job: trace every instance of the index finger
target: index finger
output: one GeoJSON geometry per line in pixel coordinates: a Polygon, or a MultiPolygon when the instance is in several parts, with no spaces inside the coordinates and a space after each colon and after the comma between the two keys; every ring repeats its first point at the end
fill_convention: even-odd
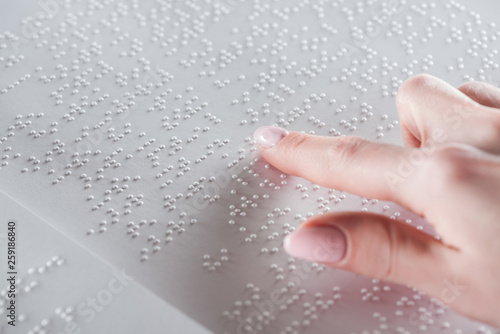
{"type": "Polygon", "coordinates": [[[354,136],[332,137],[325,137],[306,134],[298,132],[287,132],[283,129],[276,127],[261,127],[255,131],[254,136],[263,157],[275,167],[286,173],[306,179],[316,184],[370,198],[392,201],[419,214],[423,214],[423,205],[415,197],[418,191],[412,191],[419,182],[417,173],[413,173],[411,163],[405,170],[401,168],[411,155],[416,155],[421,150],[414,148],[406,148],[388,144],[376,143],[354,136]]]}

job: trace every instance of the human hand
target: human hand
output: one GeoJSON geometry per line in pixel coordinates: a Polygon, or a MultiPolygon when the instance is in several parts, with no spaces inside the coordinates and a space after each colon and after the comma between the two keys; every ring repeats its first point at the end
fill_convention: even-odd
{"type": "Polygon", "coordinates": [[[418,75],[402,83],[397,96],[397,105],[405,147],[371,142],[355,136],[329,137],[315,136],[274,127],[257,128],[254,136],[263,157],[271,164],[285,173],[304,178],[316,184],[370,198],[391,201],[425,218],[434,227],[439,239],[386,216],[363,212],[337,212],[314,217],[303,224],[285,239],[285,250],[293,256],[376,278],[412,286],[442,301],[452,309],[468,317],[496,326],[500,325],[500,89],[484,83],[468,82],[457,89],[434,77],[427,75],[418,75]]]}

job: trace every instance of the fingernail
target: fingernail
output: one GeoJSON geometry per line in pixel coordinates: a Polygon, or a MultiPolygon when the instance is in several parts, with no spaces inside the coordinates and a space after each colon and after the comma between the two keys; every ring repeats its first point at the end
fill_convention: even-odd
{"type": "Polygon", "coordinates": [[[294,257],[303,259],[314,262],[327,263],[335,263],[339,261],[345,256],[346,248],[346,239],[343,232],[341,232],[338,228],[329,226],[319,226],[314,227],[308,227],[300,228],[285,238],[284,244],[284,248],[288,254],[294,257]]]}
{"type": "Polygon", "coordinates": [[[265,148],[269,148],[275,145],[288,134],[287,130],[279,127],[269,126],[265,126],[257,129],[254,133],[254,139],[257,144],[265,148]]]}

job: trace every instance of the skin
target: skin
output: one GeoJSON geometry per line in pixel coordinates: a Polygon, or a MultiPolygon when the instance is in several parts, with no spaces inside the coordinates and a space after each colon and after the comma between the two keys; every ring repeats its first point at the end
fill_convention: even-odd
{"type": "Polygon", "coordinates": [[[360,274],[414,287],[442,301],[450,308],[471,318],[500,328],[500,89],[485,83],[470,82],[456,88],[430,75],[417,75],[404,82],[399,90],[396,100],[405,147],[376,143],[352,136],[332,137],[315,136],[292,131],[273,147],[267,148],[259,146],[262,156],[275,167],[286,173],[306,179],[316,184],[370,198],[391,201],[423,217],[435,228],[440,240],[386,216],[362,212],[338,212],[315,217],[302,224],[295,233],[311,227],[335,227],[342,231],[346,240],[345,256],[339,261],[327,265],[360,274]]]}

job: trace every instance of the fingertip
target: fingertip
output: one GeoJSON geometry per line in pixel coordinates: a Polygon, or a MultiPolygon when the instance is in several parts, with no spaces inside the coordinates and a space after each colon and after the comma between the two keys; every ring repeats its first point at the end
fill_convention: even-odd
{"type": "Polygon", "coordinates": [[[285,129],[280,127],[272,126],[263,126],[256,129],[253,135],[254,140],[258,145],[260,149],[266,149],[270,148],[274,146],[282,140],[289,132],[285,129]]]}
{"type": "Polygon", "coordinates": [[[284,241],[284,248],[287,253],[292,256],[298,258],[313,262],[334,264],[342,260],[346,253],[347,244],[345,235],[342,231],[334,226],[314,226],[300,228],[286,237],[284,241]]]}

